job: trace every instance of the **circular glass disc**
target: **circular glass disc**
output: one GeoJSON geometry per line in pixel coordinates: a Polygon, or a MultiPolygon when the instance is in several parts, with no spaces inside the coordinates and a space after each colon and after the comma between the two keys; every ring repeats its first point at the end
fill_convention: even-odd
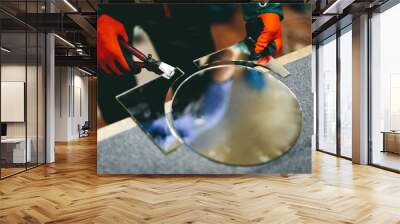
{"type": "Polygon", "coordinates": [[[277,158],[291,149],[300,134],[302,117],[299,104],[295,96],[287,86],[270,74],[251,67],[233,64],[231,65],[220,65],[200,70],[179,83],[173,94],[171,109],[171,115],[169,119],[170,125],[176,136],[193,150],[203,156],[214,161],[231,165],[249,166],[264,163],[277,158]]]}

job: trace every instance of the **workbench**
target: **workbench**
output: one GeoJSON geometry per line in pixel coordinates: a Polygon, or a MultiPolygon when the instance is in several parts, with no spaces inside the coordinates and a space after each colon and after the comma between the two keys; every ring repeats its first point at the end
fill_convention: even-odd
{"type": "Polygon", "coordinates": [[[276,59],[288,69],[291,75],[285,78],[275,76],[291,89],[296,96],[300,104],[302,111],[302,128],[300,136],[291,150],[280,157],[274,160],[261,165],[245,167],[241,166],[233,166],[217,163],[200,156],[184,145],[166,156],[149,138],[131,118],[127,118],[102,128],[98,129],[97,160],[97,172],[100,174],[226,174],[259,173],[263,174],[272,173],[311,173],[311,140],[313,132],[313,102],[311,64],[311,57],[312,47],[309,46],[276,59]]]}

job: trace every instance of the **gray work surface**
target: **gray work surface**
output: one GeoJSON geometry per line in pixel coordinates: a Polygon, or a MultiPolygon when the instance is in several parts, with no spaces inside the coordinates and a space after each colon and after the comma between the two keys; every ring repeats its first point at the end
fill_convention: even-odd
{"type": "Polygon", "coordinates": [[[220,164],[209,160],[197,154],[186,146],[182,146],[170,154],[166,155],[157,147],[139,127],[133,127],[116,135],[98,142],[97,148],[98,152],[97,170],[99,174],[233,174],[256,173],[262,174],[281,173],[311,173],[311,137],[313,133],[313,97],[311,89],[311,56],[307,56],[284,66],[290,71],[291,75],[285,78],[277,77],[291,89],[298,99],[302,110],[302,127],[301,134],[296,143],[290,151],[277,159],[262,165],[247,167],[232,166],[220,164]]]}

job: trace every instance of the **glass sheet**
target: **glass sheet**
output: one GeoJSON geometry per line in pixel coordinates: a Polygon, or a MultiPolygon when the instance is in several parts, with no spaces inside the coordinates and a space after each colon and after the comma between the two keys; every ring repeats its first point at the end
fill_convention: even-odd
{"type": "Polygon", "coordinates": [[[198,154],[214,161],[230,165],[248,166],[261,164],[277,158],[291,149],[300,134],[301,128],[301,110],[298,102],[293,93],[281,82],[272,75],[253,68],[232,63],[228,65],[219,65],[203,69],[189,76],[181,76],[175,80],[167,80],[163,78],[159,78],[121,94],[117,98],[144,131],[163,152],[167,154],[180,146],[184,143],[198,154]]]}
{"type": "Polygon", "coordinates": [[[182,81],[175,82],[170,89],[174,94],[171,107],[171,116],[168,117],[173,134],[193,150],[203,156],[214,161],[226,164],[243,166],[256,165],[270,161],[279,157],[289,150],[296,142],[301,130],[301,110],[298,102],[293,93],[280,81],[270,74],[250,67],[239,65],[231,64],[210,67],[199,71],[182,81]]]}
{"type": "Polygon", "coordinates": [[[163,152],[167,154],[180,146],[181,142],[172,135],[168,126],[164,111],[165,97],[169,87],[174,80],[168,80],[162,77],[159,77],[143,85],[134,88],[117,96],[117,100],[121,103],[143,131],[146,133],[161,150],[163,152]]]}
{"type": "Polygon", "coordinates": [[[261,164],[277,158],[289,150],[296,142],[301,130],[301,110],[298,102],[294,95],[286,86],[267,71],[253,68],[258,65],[249,61],[250,53],[244,41],[195,60],[194,64],[198,67],[203,69],[191,75],[175,75],[173,80],[159,78],[121,94],[117,98],[142,129],[165,154],[169,153],[184,144],[200,155],[214,161],[230,165],[248,166],[261,164]]]}

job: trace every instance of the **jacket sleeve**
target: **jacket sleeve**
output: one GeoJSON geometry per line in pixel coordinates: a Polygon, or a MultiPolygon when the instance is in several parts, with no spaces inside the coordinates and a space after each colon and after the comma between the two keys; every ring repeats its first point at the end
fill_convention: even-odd
{"type": "Polygon", "coordinates": [[[99,17],[100,15],[106,14],[119,21],[124,22],[124,21],[129,19],[129,9],[123,8],[124,7],[119,7],[119,5],[116,5],[107,4],[103,5],[99,5],[97,13],[99,17]]]}
{"type": "Polygon", "coordinates": [[[249,3],[245,4],[242,4],[242,7],[245,21],[246,20],[250,20],[256,18],[260,15],[266,13],[275,13],[279,15],[281,20],[285,19],[284,18],[282,8],[280,3],[249,3]]]}

